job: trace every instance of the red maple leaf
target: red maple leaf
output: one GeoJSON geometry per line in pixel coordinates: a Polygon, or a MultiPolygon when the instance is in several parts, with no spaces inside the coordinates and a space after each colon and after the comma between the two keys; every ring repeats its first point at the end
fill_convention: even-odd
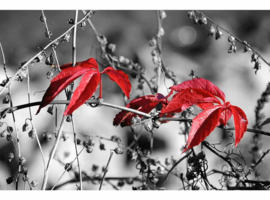
{"type": "Polygon", "coordinates": [[[67,108],[64,113],[64,115],[68,115],[72,114],[75,110],[87,101],[93,95],[97,88],[100,83],[100,98],[102,98],[102,87],[101,74],[107,74],[111,80],[116,82],[120,87],[128,98],[130,97],[131,88],[131,84],[129,80],[128,75],[123,72],[119,70],[115,70],[111,67],[106,68],[105,70],[100,73],[98,68],[98,64],[94,58],[89,59],[81,62],[77,62],[73,68],[71,63],[65,64],[60,67],[62,71],[54,78],[51,81],[51,83],[44,95],[40,106],[36,114],[38,114],[40,110],[51,102],[52,102],[55,97],[65,89],[68,85],[81,76],[83,76],[79,85],[74,92],[74,93],[67,108]]]}
{"type": "MultiPolygon", "coordinates": [[[[197,78],[189,81],[186,81],[178,85],[170,87],[172,90],[179,91],[180,94],[184,90],[188,89],[192,89],[192,91],[197,89],[204,90],[210,93],[211,101],[213,102],[205,102],[194,103],[204,110],[196,116],[193,120],[191,128],[187,142],[185,147],[184,152],[193,147],[199,144],[214,130],[216,126],[222,125],[226,125],[228,120],[230,119],[232,115],[234,116],[235,132],[235,146],[237,146],[242,138],[247,129],[248,121],[246,116],[243,110],[236,106],[231,105],[230,102],[226,102],[224,93],[215,85],[209,81],[201,78],[197,78]],[[213,105],[214,102],[211,95],[219,97],[222,101],[227,103],[222,104],[218,103],[218,105],[213,105]]],[[[201,99],[209,99],[206,95],[201,99]]],[[[200,96],[197,100],[201,100],[200,96]]],[[[187,100],[186,104],[190,103],[187,100]]],[[[183,100],[183,106],[185,103],[183,100]]],[[[169,103],[167,107],[171,104],[169,103]]],[[[166,108],[162,111],[164,112],[166,108]]]]}

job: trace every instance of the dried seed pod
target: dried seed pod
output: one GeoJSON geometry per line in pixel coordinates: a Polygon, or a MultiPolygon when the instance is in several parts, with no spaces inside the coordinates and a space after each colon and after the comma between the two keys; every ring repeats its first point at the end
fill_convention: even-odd
{"type": "Polygon", "coordinates": [[[66,119],[66,122],[71,122],[71,116],[69,114],[66,119]]]}
{"type": "Polygon", "coordinates": [[[51,140],[52,138],[52,133],[50,132],[47,132],[43,133],[43,139],[47,141],[51,140]]]}
{"type": "Polygon", "coordinates": [[[122,180],[121,180],[116,184],[120,187],[123,187],[125,184],[126,183],[122,180]]]}
{"type": "Polygon", "coordinates": [[[192,11],[188,11],[188,12],[187,16],[192,19],[195,17],[195,14],[193,10],[192,11]]]}
{"type": "Polygon", "coordinates": [[[26,159],[24,157],[20,157],[19,160],[19,165],[24,165],[26,163],[26,159]]]}
{"type": "Polygon", "coordinates": [[[14,182],[15,178],[14,177],[10,177],[6,179],[7,184],[10,184],[14,182]]]}
{"type": "Polygon", "coordinates": [[[199,23],[199,19],[195,16],[193,19],[194,24],[198,24],[199,23]]]}
{"type": "Polygon", "coordinates": [[[146,123],[145,122],[144,127],[146,131],[151,131],[153,127],[152,124],[148,123],[146,123]]]}
{"type": "Polygon", "coordinates": [[[46,57],[45,62],[45,64],[51,66],[53,64],[54,60],[53,54],[51,52],[50,56],[46,57]]]}
{"type": "Polygon", "coordinates": [[[92,146],[87,145],[86,148],[86,152],[88,153],[92,153],[93,151],[93,150],[92,146]]]}
{"type": "Polygon", "coordinates": [[[256,58],[256,54],[254,52],[251,56],[251,62],[256,62],[258,58],[256,58]]]}
{"type": "Polygon", "coordinates": [[[124,153],[122,152],[124,152],[122,148],[118,147],[114,149],[114,152],[119,155],[122,154],[124,153]]]}
{"type": "Polygon", "coordinates": [[[201,25],[206,25],[207,23],[207,18],[203,16],[204,17],[199,18],[198,22],[200,26],[201,25]]]}
{"type": "Polygon", "coordinates": [[[32,139],[36,138],[35,137],[35,134],[33,129],[29,131],[28,136],[32,139]]]}
{"type": "Polygon", "coordinates": [[[220,39],[223,35],[222,31],[219,30],[217,26],[216,28],[216,32],[215,37],[216,40],[220,39]]]}
{"type": "Polygon", "coordinates": [[[235,37],[234,37],[231,35],[229,35],[228,40],[230,43],[234,43],[235,41],[235,37]]]}
{"type": "Polygon", "coordinates": [[[216,30],[214,26],[212,25],[214,24],[212,24],[208,31],[208,35],[206,36],[210,36],[213,37],[213,36],[216,32],[216,30]]]}
{"type": "Polygon", "coordinates": [[[73,25],[74,23],[74,19],[70,18],[71,19],[68,19],[67,23],[73,25]]]}
{"type": "Polygon", "coordinates": [[[261,70],[261,65],[260,61],[257,60],[255,63],[253,70],[254,68],[255,70],[255,75],[260,68],[261,70]]]}
{"type": "Polygon", "coordinates": [[[26,121],[22,128],[23,133],[24,132],[28,130],[29,128],[29,126],[27,122],[26,121]]]}
{"type": "Polygon", "coordinates": [[[92,171],[95,172],[99,169],[99,166],[94,164],[92,166],[92,171]]]}
{"type": "Polygon", "coordinates": [[[31,183],[32,188],[33,187],[36,187],[38,185],[38,181],[37,180],[33,180],[31,183]]]}
{"type": "Polygon", "coordinates": [[[232,52],[236,53],[236,49],[237,49],[236,45],[233,43],[232,45],[231,43],[230,49],[229,47],[228,53],[232,53],[232,52]]]}
{"type": "Polygon", "coordinates": [[[53,70],[51,70],[47,72],[46,75],[47,79],[51,79],[53,76],[54,75],[53,70]]]}
{"type": "Polygon", "coordinates": [[[13,131],[13,127],[9,126],[8,125],[6,129],[7,131],[7,132],[11,134],[13,131]]]}
{"type": "Polygon", "coordinates": [[[3,99],[2,103],[4,104],[8,104],[10,102],[9,93],[7,93],[3,99]]]}
{"type": "Polygon", "coordinates": [[[54,109],[53,105],[51,106],[49,106],[47,110],[48,113],[52,115],[53,115],[53,107],[54,109]]]}
{"type": "Polygon", "coordinates": [[[165,19],[167,15],[166,15],[165,11],[161,10],[163,11],[160,11],[160,17],[161,19],[165,19]]]}
{"type": "Polygon", "coordinates": [[[108,43],[108,49],[112,50],[110,51],[114,53],[116,50],[116,44],[114,44],[110,43],[109,45],[108,43]]]}
{"type": "Polygon", "coordinates": [[[245,46],[243,52],[244,53],[252,50],[247,46],[245,46]]]}
{"type": "Polygon", "coordinates": [[[44,15],[42,15],[40,16],[40,20],[43,24],[44,23],[46,19],[44,15]]]}
{"type": "Polygon", "coordinates": [[[8,163],[9,161],[10,163],[15,156],[13,155],[15,154],[11,152],[12,153],[8,153],[10,154],[7,156],[8,163]]]}
{"type": "Polygon", "coordinates": [[[158,37],[164,36],[165,32],[163,28],[161,26],[158,32],[158,37]]]}
{"type": "Polygon", "coordinates": [[[81,21],[80,27],[83,31],[84,30],[86,26],[86,22],[84,20],[82,23],[81,21]]]}
{"type": "Polygon", "coordinates": [[[72,164],[70,163],[66,163],[65,167],[64,168],[68,173],[72,168],[72,164]]]}
{"type": "Polygon", "coordinates": [[[156,46],[157,42],[155,38],[153,37],[149,42],[149,46],[152,47],[156,46]]]}
{"type": "Polygon", "coordinates": [[[67,33],[61,38],[61,42],[64,43],[65,42],[69,42],[69,41],[71,34],[69,31],[68,33],[67,33]]]}
{"type": "Polygon", "coordinates": [[[107,150],[105,148],[105,144],[101,143],[100,144],[99,146],[100,150],[107,150]]]}

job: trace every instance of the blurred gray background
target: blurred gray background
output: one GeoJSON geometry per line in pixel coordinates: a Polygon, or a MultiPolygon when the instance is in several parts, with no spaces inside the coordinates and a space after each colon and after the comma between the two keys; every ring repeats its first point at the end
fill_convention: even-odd
{"type": "MultiPolygon", "coordinates": [[[[175,73],[180,82],[188,80],[190,71],[194,70],[198,76],[210,80],[226,94],[227,101],[234,105],[241,107],[247,115],[250,129],[254,124],[254,111],[257,101],[269,81],[269,66],[262,62],[262,69],[255,74],[250,58],[251,52],[243,53],[243,46],[237,43],[237,53],[227,53],[230,45],[227,39],[228,35],[224,32],[224,36],[219,40],[206,36],[211,22],[204,26],[196,25],[187,16],[187,11],[183,10],[171,11],[166,11],[167,16],[162,24],[165,31],[162,41],[162,51],[164,59],[169,68],[175,73]]],[[[154,74],[151,52],[153,48],[148,45],[148,41],[156,34],[157,26],[156,11],[152,10],[136,11],[106,11],[96,11],[91,19],[97,30],[106,36],[109,43],[114,43],[117,47],[115,55],[121,55],[136,61],[147,68],[146,76],[149,80],[154,74]]],[[[22,62],[27,60],[39,52],[38,47],[45,47],[49,42],[45,35],[44,24],[40,22],[41,10],[23,11],[0,11],[0,40],[4,49],[9,76],[13,76],[22,62]]],[[[270,34],[270,11],[204,11],[203,13],[211,18],[220,26],[226,29],[258,50],[265,59],[270,61],[270,50],[269,46],[270,34]]],[[[128,144],[131,138],[130,128],[113,127],[112,122],[114,117],[120,111],[104,107],[92,108],[82,105],[74,114],[77,132],[86,135],[97,135],[109,138],[113,135],[120,136],[124,144],[128,144]]],[[[153,157],[157,158],[164,163],[165,158],[172,156],[178,160],[181,156],[181,149],[185,143],[184,136],[180,133],[180,125],[176,122],[170,122],[161,126],[156,132],[155,136],[153,157]]],[[[27,160],[30,180],[37,180],[40,184],[34,189],[40,189],[44,170],[42,160],[35,140],[29,138],[27,132],[22,132],[21,128],[29,114],[27,109],[16,112],[17,127],[20,133],[22,154],[27,160]]],[[[94,138],[95,142],[93,153],[89,154],[84,151],[80,157],[82,168],[89,175],[93,175],[92,168],[93,163],[100,166],[98,173],[101,173],[101,167],[106,165],[110,150],[116,147],[115,143],[102,140],[106,147],[105,151],[99,150],[99,140],[94,138]]],[[[93,57],[98,57],[98,42],[88,23],[85,30],[78,29],[77,46],[77,60],[81,61],[93,57]]],[[[16,174],[17,167],[16,158],[10,163],[4,158],[13,150],[13,146],[4,139],[0,137],[0,189],[9,190],[15,188],[15,184],[7,185],[6,178],[16,174]]],[[[50,83],[45,74],[50,70],[43,62],[29,67],[30,71],[31,91],[31,101],[40,101],[44,93],[38,93],[34,95],[34,92],[46,90],[50,83]]],[[[45,10],[49,29],[53,34],[52,39],[56,38],[71,26],[67,22],[69,18],[73,18],[75,11],[45,10]]],[[[128,159],[126,154],[113,156],[107,177],[137,176],[138,172],[135,168],[135,162],[128,159]]],[[[46,161],[54,140],[47,142],[41,139],[44,132],[54,130],[54,117],[46,112],[47,108],[43,108],[39,115],[34,115],[34,122],[41,140],[46,161]]],[[[103,97],[105,102],[124,106],[123,96],[118,86],[110,81],[107,76],[103,76],[103,97]]],[[[57,157],[64,163],[70,162],[75,156],[73,141],[73,135],[69,134],[67,141],[62,141],[57,151],[57,157]]],[[[22,82],[14,82],[11,87],[14,106],[27,103],[27,88],[26,79],[22,82]]],[[[60,44],[56,49],[60,64],[71,63],[71,42],[60,44]]],[[[238,147],[245,156],[248,166],[252,155],[249,154],[252,133],[246,132],[238,147]]],[[[64,170],[64,166],[54,159],[49,178],[49,186],[53,186],[64,170]]],[[[224,163],[218,158],[207,152],[209,169],[221,169],[224,163]]],[[[171,176],[164,186],[170,190],[176,190],[182,188],[181,181],[171,176]]],[[[265,181],[269,178],[268,168],[270,159],[266,157],[265,161],[257,167],[265,181]]],[[[206,140],[212,143],[217,143],[222,140],[222,130],[216,129],[206,140]]],[[[173,84],[167,79],[166,84],[162,83],[160,92],[167,96],[167,88],[173,84]]],[[[136,79],[132,79],[132,99],[138,94],[136,79]]],[[[215,185],[219,186],[220,175],[212,175],[209,180],[215,185]]],[[[98,190],[98,186],[84,181],[84,189],[98,190]]],[[[262,150],[267,151],[269,140],[268,136],[262,136],[263,145],[262,150]]],[[[75,178],[72,174],[66,173],[59,183],[75,178]]],[[[12,126],[12,117],[9,113],[6,118],[1,120],[12,126]]],[[[76,190],[75,184],[68,184],[60,189],[76,190]]],[[[270,118],[270,107],[267,103],[264,109],[265,116],[270,118]]],[[[72,132],[71,123],[66,123],[64,131],[68,133],[72,132]]],[[[180,172],[185,172],[185,161],[176,168],[180,172]]],[[[65,106],[59,106],[59,120],[65,106]]],[[[0,81],[5,78],[2,67],[0,73],[0,81]]],[[[114,189],[109,185],[105,183],[103,189],[114,189]]],[[[149,134],[144,132],[144,139],[147,143],[149,134]]],[[[262,130],[269,131],[270,126],[266,125],[262,130]]],[[[121,188],[130,190],[132,186],[128,185],[121,188]]],[[[37,107],[32,107],[32,112],[36,113],[37,107]]],[[[58,99],[65,99],[63,93],[58,99]]],[[[145,89],[145,94],[150,94],[149,90],[145,89]]],[[[1,102],[4,97],[5,91],[1,96],[1,102]]],[[[8,106],[1,103],[1,108],[8,106]]],[[[79,11],[79,19],[83,16],[79,11]]],[[[233,119],[230,123],[233,127],[233,119]]],[[[21,180],[20,189],[23,185],[21,180]]],[[[140,184],[134,182],[135,186],[140,184]]]]}

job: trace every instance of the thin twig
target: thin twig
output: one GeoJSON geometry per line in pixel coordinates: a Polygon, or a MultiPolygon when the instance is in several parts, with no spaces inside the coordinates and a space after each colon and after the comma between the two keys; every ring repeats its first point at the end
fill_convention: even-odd
{"type": "Polygon", "coordinates": [[[263,154],[260,158],[252,167],[252,169],[255,169],[257,165],[261,163],[262,162],[264,157],[270,152],[270,149],[267,150],[267,151],[263,153],[263,154]]]}
{"type": "MultiPolygon", "coordinates": [[[[20,140],[18,130],[16,126],[16,121],[14,112],[12,112],[12,116],[13,120],[14,128],[16,132],[16,139],[18,150],[18,156],[20,159],[21,155],[20,144],[20,140]]],[[[5,57],[3,48],[1,43],[0,41],[1,55],[2,53],[3,62],[3,66],[5,74],[8,80],[8,76],[7,73],[5,57]]],[[[18,186],[19,182],[21,168],[21,164],[19,162],[18,171],[18,175],[16,179],[16,190],[18,190],[18,186]]],[[[13,107],[13,103],[12,99],[11,90],[10,86],[8,86],[8,93],[10,105],[10,107],[13,107]]]]}
{"type": "Polygon", "coordinates": [[[249,45],[248,46],[246,42],[241,40],[233,34],[228,31],[224,28],[220,26],[210,18],[203,13],[197,10],[195,11],[205,17],[210,21],[228,34],[234,37],[236,41],[237,41],[245,46],[247,46],[249,48],[256,54],[270,67],[270,63],[265,60],[255,49],[254,51],[254,48],[249,45]]]}
{"type": "Polygon", "coordinates": [[[49,174],[50,166],[51,166],[51,162],[54,156],[58,145],[61,137],[62,136],[62,132],[64,125],[65,120],[66,122],[66,116],[63,116],[62,119],[58,133],[58,134],[53,147],[50,155],[49,158],[45,172],[45,174],[42,185],[42,190],[45,190],[46,188],[47,183],[49,174]]]}
{"type": "Polygon", "coordinates": [[[112,151],[111,149],[109,160],[108,161],[105,169],[104,172],[100,185],[99,190],[101,190],[103,182],[105,178],[108,171],[108,168],[112,157],[114,153],[113,149],[112,151]]]}
{"type": "Polygon", "coordinates": [[[174,164],[168,172],[165,177],[161,185],[162,186],[166,181],[169,175],[175,167],[179,164],[193,152],[189,151],[190,152],[186,153],[186,155],[182,157],[175,163],[174,164]]]}
{"type": "Polygon", "coordinates": [[[69,32],[76,26],[84,20],[90,15],[94,12],[93,11],[89,11],[82,19],[75,24],[62,34],[47,45],[41,50],[43,51],[41,51],[31,58],[24,64],[21,67],[15,74],[3,87],[0,91],[0,96],[6,88],[10,85],[12,81],[14,81],[17,76],[27,65],[31,63],[34,59],[42,54],[43,54],[44,50],[45,50],[57,41],[62,37],[66,35],[69,32]]]}

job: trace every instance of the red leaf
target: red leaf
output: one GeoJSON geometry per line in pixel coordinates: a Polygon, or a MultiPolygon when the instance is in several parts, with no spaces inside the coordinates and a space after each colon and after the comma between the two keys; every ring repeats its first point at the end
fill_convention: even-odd
{"type": "Polygon", "coordinates": [[[205,79],[201,78],[197,78],[192,80],[190,80],[182,83],[171,87],[169,88],[175,91],[180,92],[181,90],[190,88],[193,89],[201,89],[206,91],[218,97],[223,100],[224,103],[225,101],[225,94],[215,85],[209,81],[205,79]]]}
{"type": "Polygon", "coordinates": [[[222,109],[222,105],[218,105],[209,108],[203,111],[196,116],[193,120],[191,128],[187,142],[184,151],[181,153],[183,153],[189,149],[201,143],[215,128],[218,123],[222,109]]]}
{"type": "Polygon", "coordinates": [[[213,95],[203,90],[199,89],[184,89],[179,92],[180,93],[175,94],[171,100],[165,108],[161,110],[161,113],[166,113],[181,112],[191,106],[195,104],[205,103],[209,103],[206,105],[215,105],[212,103],[216,103],[220,104],[220,101],[213,95]]]}
{"type": "Polygon", "coordinates": [[[232,106],[231,104],[230,108],[234,117],[235,131],[235,148],[238,145],[244,134],[247,130],[248,121],[246,116],[243,110],[240,108],[236,106],[232,106]]]}
{"type": "Polygon", "coordinates": [[[74,110],[75,110],[87,101],[94,93],[100,81],[100,74],[97,72],[93,70],[91,70],[88,72],[83,76],[79,85],[74,92],[69,105],[64,113],[64,115],[68,115],[72,114],[74,110]]]}
{"type": "Polygon", "coordinates": [[[111,80],[116,82],[120,87],[124,93],[128,98],[130,98],[131,86],[131,84],[129,80],[129,76],[122,71],[120,70],[114,70],[114,68],[110,67],[108,67],[100,73],[102,74],[106,73],[110,78],[111,80]]]}
{"type": "MultiPolygon", "coordinates": [[[[161,94],[157,93],[156,95],[149,95],[141,97],[138,98],[133,100],[128,104],[126,106],[127,108],[131,108],[142,112],[148,113],[158,105],[158,103],[165,99],[165,97],[161,94]]],[[[130,126],[132,118],[136,116],[137,114],[131,112],[125,111],[120,111],[122,112],[118,113],[114,119],[113,124],[115,126],[121,125],[121,127],[128,126],[130,126]]],[[[137,115],[141,118],[144,116],[137,115]]]]}
{"type": "Polygon", "coordinates": [[[92,68],[86,69],[79,66],[76,67],[68,68],[61,71],[56,77],[51,80],[51,83],[49,87],[45,93],[43,97],[42,102],[36,114],[38,114],[42,108],[49,104],[51,102],[52,102],[55,97],[59,94],[72,82],[79,77],[84,74],[92,68]]]}

